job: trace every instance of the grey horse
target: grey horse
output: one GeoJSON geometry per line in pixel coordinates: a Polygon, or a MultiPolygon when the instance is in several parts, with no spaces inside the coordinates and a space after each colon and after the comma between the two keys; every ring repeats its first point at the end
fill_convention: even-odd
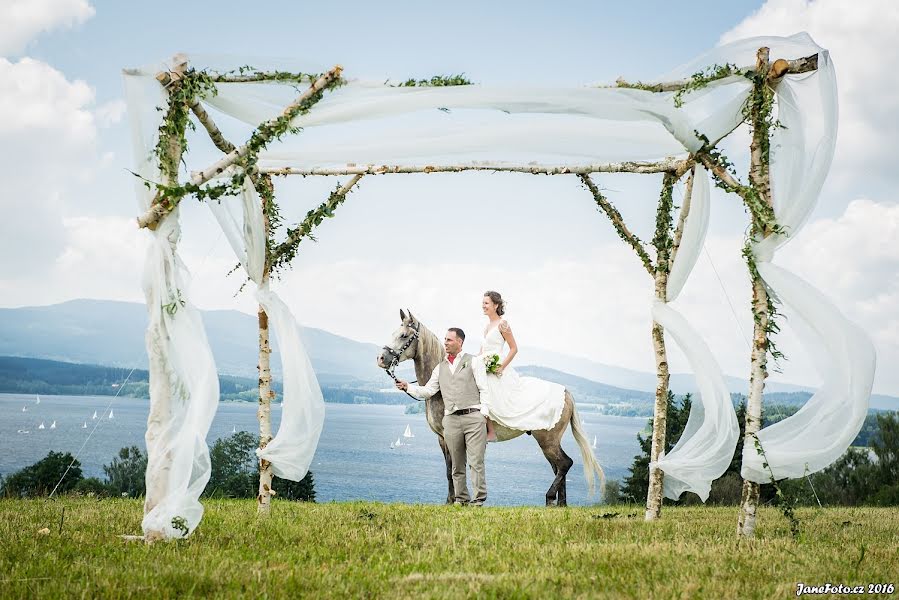
{"type": "MultiPolygon", "coordinates": [[[[567,506],[566,475],[574,462],[563,450],[561,444],[563,434],[570,425],[575,440],[580,449],[584,464],[584,473],[591,495],[594,493],[595,475],[602,481],[604,477],[602,469],[594,454],[585,434],[571,393],[566,388],[563,412],[558,422],[552,429],[530,431],[554,471],[555,477],[546,494],[546,506],[567,506]]],[[[440,340],[409,312],[400,309],[401,325],[393,334],[391,342],[382,349],[377,358],[378,367],[392,370],[398,363],[413,359],[417,382],[427,382],[434,368],[445,357],[445,350],[440,340]]],[[[448,489],[447,503],[453,503],[453,491],[451,459],[443,434],[444,405],[440,392],[426,401],[426,418],[431,429],[436,435],[445,460],[448,489]]],[[[508,428],[496,422],[496,433],[499,442],[515,438],[527,432],[508,428]]]]}

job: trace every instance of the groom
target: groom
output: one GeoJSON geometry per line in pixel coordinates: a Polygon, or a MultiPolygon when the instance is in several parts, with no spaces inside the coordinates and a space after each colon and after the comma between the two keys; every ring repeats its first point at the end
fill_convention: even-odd
{"type": "Polygon", "coordinates": [[[480,410],[482,401],[488,401],[484,362],[460,351],[466,335],[460,328],[450,328],[445,337],[444,343],[447,356],[435,367],[427,384],[423,386],[411,385],[404,381],[397,381],[396,387],[422,400],[441,392],[445,407],[445,414],[442,421],[445,441],[451,457],[455,505],[482,506],[487,497],[484,458],[487,440],[486,421],[480,410]],[[474,499],[470,498],[466,481],[466,461],[471,468],[474,499]]]}

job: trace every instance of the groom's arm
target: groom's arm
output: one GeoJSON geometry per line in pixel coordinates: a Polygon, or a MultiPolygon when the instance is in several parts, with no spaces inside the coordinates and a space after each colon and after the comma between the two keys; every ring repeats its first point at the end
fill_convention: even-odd
{"type": "Polygon", "coordinates": [[[428,399],[440,391],[439,384],[439,362],[438,365],[435,367],[427,384],[423,386],[411,384],[407,384],[407,392],[412,395],[422,400],[428,399]]]}

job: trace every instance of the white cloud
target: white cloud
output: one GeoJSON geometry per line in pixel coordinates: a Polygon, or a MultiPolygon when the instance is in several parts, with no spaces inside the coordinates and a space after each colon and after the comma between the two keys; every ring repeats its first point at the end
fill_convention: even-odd
{"type": "Polygon", "coordinates": [[[4,155],[4,171],[10,174],[4,181],[4,192],[0,197],[0,210],[4,215],[0,240],[0,255],[16,259],[0,262],[0,278],[48,268],[63,249],[65,240],[62,216],[102,164],[98,151],[98,124],[92,110],[94,90],[81,80],[69,81],[62,73],[45,63],[25,57],[15,63],[0,57],[0,144],[8,150],[4,155]]]}
{"type": "Polygon", "coordinates": [[[819,45],[829,50],[836,69],[840,112],[840,126],[833,172],[844,186],[857,186],[860,174],[874,175],[893,180],[895,141],[899,135],[899,79],[892,73],[899,61],[899,46],[896,42],[896,33],[899,29],[899,3],[892,0],[867,0],[863,2],[847,2],[843,0],[769,0],[757,11],[721,37],[722,43],[742,38],[764,35],[789,35],[806,30],[819,45]]]}
{"type": "Polygon", "coordinates": [[[7,56],[17,54],[23,51],[31,40],[40,33],[62,27],[69,28],[85,22],[95,14],[95,10],[87,0],[6,0],[0,4],[0,56],[7,56]]]}

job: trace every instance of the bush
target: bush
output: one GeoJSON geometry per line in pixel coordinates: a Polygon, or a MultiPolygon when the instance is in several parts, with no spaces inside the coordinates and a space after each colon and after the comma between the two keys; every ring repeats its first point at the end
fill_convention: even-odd
{"type": "Polygon", "coordinates": [[[63,453],[51,451],[44,459],[9,476],[3,483],[2,495],[9,497],[45,496],[50,494],[58,483],[57,493],[64,493],[73,489],[83,478],[80,462],[76,460],[69,452],[63,453]]]}
{"type": "Polygon", "coordinates": [[[109,489],[111,495],[119,496],[126,495],[130,497],[143,497],[146,491],[145,476],[147,465],[147,457],[136,445],[125,448],[121,448],[117,457],[113,459],[111,464],[102,466],[106,476],[109,489]]]}
{"type": "Polygon", "coordinates": [[[91,495],[99,497],[105,497],[113,495],[110,486],[109,486],[98,478],[93,477],[80,480],[72,489],[73,493],[83,495],[91,495]]]}
{"type": "MultiPolygon", "coordinates": [[[[259,484],[258,469],[258,459],[255,453],[259,438],[251,433],[241,431],[226,438],[221,438],[215,441],[210,449],[211,475],[204,494],[213,497],[244,498],[255,498],[258,493],[259,484]]],[[[274,477],[272,485],[277,497],[290,500],[315,501],[315,496],[313,475],[311,470],[299,483],[274,477]]]]}

